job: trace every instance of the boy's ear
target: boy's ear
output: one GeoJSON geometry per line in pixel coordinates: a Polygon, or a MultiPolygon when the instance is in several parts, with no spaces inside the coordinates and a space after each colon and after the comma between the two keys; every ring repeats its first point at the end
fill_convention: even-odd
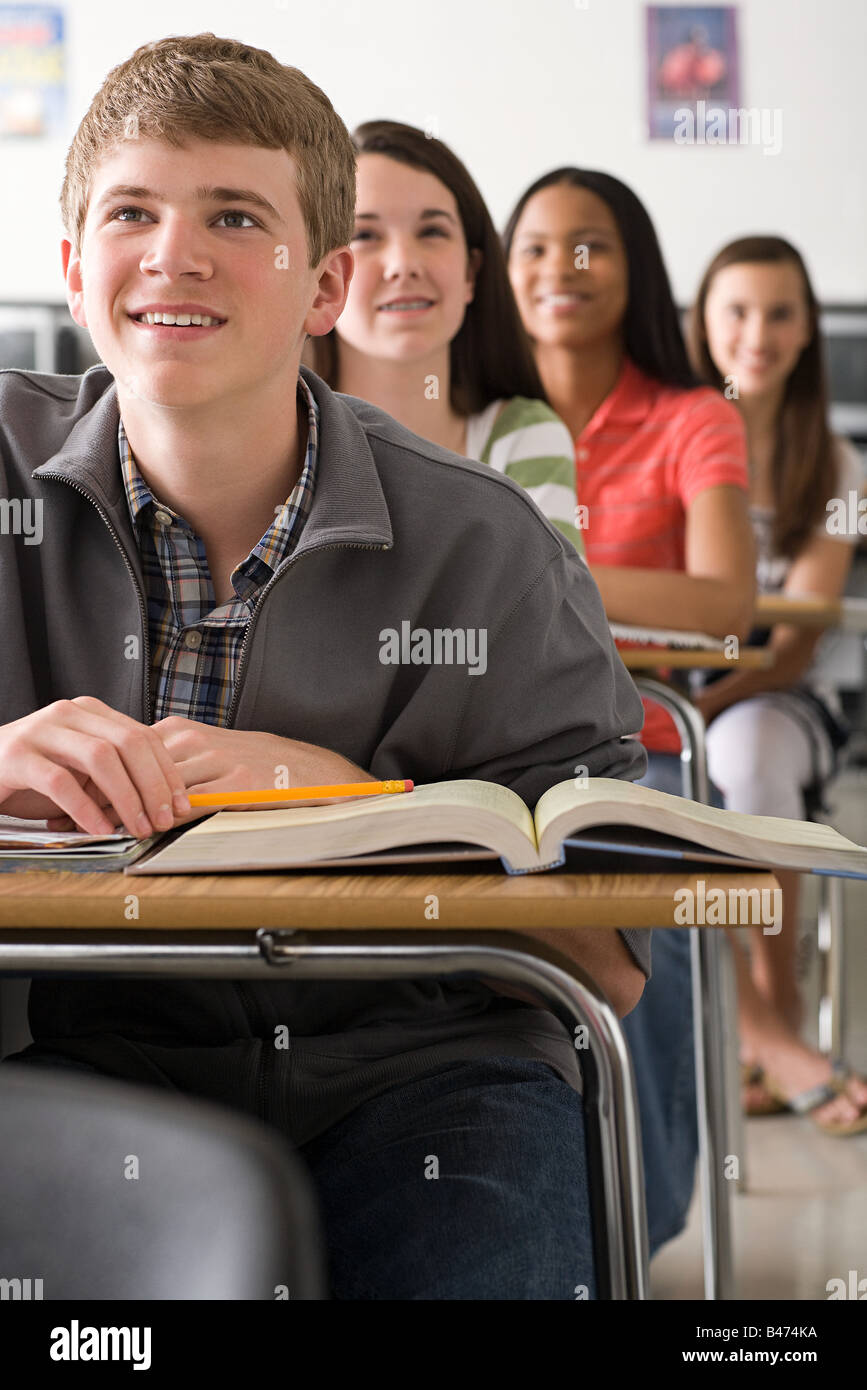
{"type": "Polygon", "coordinates": [[[318,281],[316,294],[303,324],[304,331],[314,337],[324,335],[331,330],[342,312],[345,305],[354,268],[354,257],[350,247],[342,247],[331,252],[323,259],[318,269],[318,281]]]}
{"type": "Polygon", "coordinates": [[[483,254],[480,248],[471,248],[468,254],[467,283],[467,296],[465,302],[468,303],[472,302],[475,292],[476,280],[483,261],[483,254]]]}
{"type": "Polygon", "coordinates": [[[70,240],[62,239],[61,252],[64,277],[66,282],[67,300],[72,317],[79,326],[87,328],[83,297],[83,285],[80,256],[76,253],[70,240]]]}

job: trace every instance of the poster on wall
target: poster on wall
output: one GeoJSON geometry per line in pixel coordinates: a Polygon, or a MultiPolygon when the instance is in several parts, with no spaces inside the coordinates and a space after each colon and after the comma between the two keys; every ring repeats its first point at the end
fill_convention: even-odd
{"type": "Polygon", "coordinates": [[[49,137],[62,135],[64,123],[65,87],[64,18],[62,9],[37,5],[0,5],[0,138],[25,137],[49,137]]]}
{"type": "Polygon", "coordinates": [[[651,139],[679,140],[685,130],[693,130],[696,143],[702,143],[701,136],[713,111],[739,108],[739,70],[735,6],[697,6],[649,5],[647,11],[648,134],[651,139]]]}

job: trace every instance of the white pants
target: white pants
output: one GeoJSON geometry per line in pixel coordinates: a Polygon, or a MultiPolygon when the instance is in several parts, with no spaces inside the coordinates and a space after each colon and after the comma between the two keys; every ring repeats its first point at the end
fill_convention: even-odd
{"type": "Polygon", "coordinates": [[[749,698],[729,706],[714,719],[707,732],[708,775],[723,794],[726,809],[745,813],[804,820],[804,790],[818,779],[827,780],[835,764],[832,745],[820,717],[792,692],[776,691],[749,698]]]}

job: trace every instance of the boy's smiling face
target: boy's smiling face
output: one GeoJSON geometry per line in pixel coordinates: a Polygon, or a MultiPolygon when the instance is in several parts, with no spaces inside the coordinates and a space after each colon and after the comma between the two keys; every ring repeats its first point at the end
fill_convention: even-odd
{"type": "Polygon", "coordinates": [[[92,180],[80,256],[64,240],[63,255],[70,308],[77,323],[88,328],[98,352],[116,380],[121,401],[127,393],[155,406],[182,408],[255,399],[284,384],[292,393],[305,333],[326,333],[342,309],[353,261],[348,249],[329,253],[319,267],[309,267],[306,229],[296,191],[294,162],[286,151],[190,138],[180,149],[154,138],[124,142],[99,162],[92,180]],[[160,326],[138,321],[137,315],[156,310],[205,314],[221,321],[210,326],[160,326]]]}

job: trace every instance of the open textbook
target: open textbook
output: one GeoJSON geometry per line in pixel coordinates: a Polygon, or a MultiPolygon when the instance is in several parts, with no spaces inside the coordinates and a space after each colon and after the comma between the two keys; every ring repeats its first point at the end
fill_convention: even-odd
{"type": "Polygon", "coordinates": [[[468,857],[467,846],[473,846],[479,857],[499,857],[508,874],[539,872],[565,863],[565,845],[622,854],[624,872],[630,857],[651,855],[773,867],[867,878],[867,851],[826,825],[724,811],[618,779],[589,778],[557,784],[540,798],[533,815],[517,794],[497,784],[468,780],[423,785],[406,794],[367,798],[324,806],[237,812],[227,809],[166,835],[124,870],[130,874],[210,873],[255,870],[272,872],[314,865],[428,862],[468,857]]]}

